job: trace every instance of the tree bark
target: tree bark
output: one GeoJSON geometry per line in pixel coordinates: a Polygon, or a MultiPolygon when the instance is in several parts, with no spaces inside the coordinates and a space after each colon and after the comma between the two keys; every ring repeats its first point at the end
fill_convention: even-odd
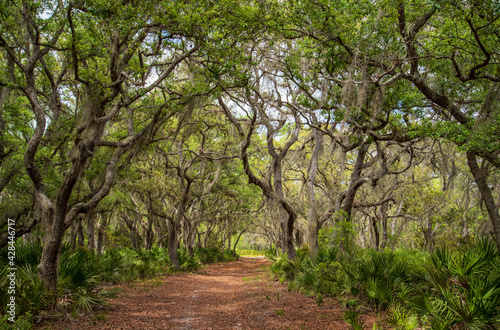
{"type": "Polygon", "coordinates": [[[240,232],[237,238],[232,251],[233,256],[236,256],[236,251],[239,241],[241,237],[247,230],[248,229],[244,229],[244,230],[240,232]]]}
{"type": "MultiPolygon", "coordinates": [[[[282,253],[286,253],[290,254],[292,250],[295,251],[293,244],[293,227],[294,221],[290,222],[288,214],[284,208],[281,205],[277,204],[277,210],[281,228],[283,234],[282,237],[282,253]]],[[[283,187],[282,178],[282,174],[281,161],[273,160],[274,166],[274,171],[273,175],[274,179],[274,191],[279,198],[284,199],[283,187]]]]}
{"type": "Polygon", "coordinates": [[[140,243],[141,241],[140,234],[138,231],[134,222],[128,215],[125,211],[122,214],[122,218],[127,226],[129,230],[129,233],[131,242],[131,246],[133,250],[137,250],[141,248],[142,247],[140,243]]]}
{"type": "MultiPolygon", "coordinates": [[[[52,226],[47,226],[45,235],[44,236],[44,244],[40,261],[38,268],[40,278],[44,281],[48,289],[55,290],[58,282],[59,268],[59,262],[63,235],[65,229],[63,225],[64,220],[55,216],[53,219],[54,222],[52,226]]],[[[61,217],[61,214],[57,215],[61,217]]]]}
{"type": "Polygon", "coordinates": [[[500,217],[499,213],[498,208],[493,197],[491,190],[487,183],[486,173],[480,169],[477,163],[476,156],[475,152],[468,151],[466,155],[467,155],[467,162],[473,176],[477,185],[485,206],[489,215],[492,224],[493,230],[493,237],[498,248],[500,249],[500,217]]]}
{"type": "Polygon", "coordinates": [[[100,217],[101,219],[98,230],[97,245],[96,250],[97,254],[102,254],[104,245],[105,243],[105,231],[107,224],[107,217],[102,214],[101,215],[100,217]]]}
{"type": "Polygon", "coordinates": [[[376,250],[378,251],[379,250],[380,240],[380,236],[378,226],[378,222],[376,218],[377,217],[374,217],[370,216],[370,222],[372,227],[373,233],[373,245],[375,249],[376,250]]]}
{"type": "MultiPolygon", "coordinates": [[[[318,237],[320,226],[317,216],[315,191],[314,184],[318,168],[318,164],[319,154],[322,147],[323,139],[322,133],[315,128],[312,128],[312,133],[315,145],[312,152],[309,170],[309,174],[307,178],[307,186],[309,207],[307,216],[308,228],[308,241],[311,257],[315,257],[318,252],[318,237]]],[[[317,119],[316,118],[313,114],[313,119],[317,119]]],[[[313,123],[316,124],[317,120],[313,123]]]]}
{"type": "Polygon", "coordinates": [[[434,234],[433,229],[432,218],[430,215],[426,215],[426,228],[425,233],[426,243],[426,247],[429,252],[432,253],[434,252],[435,244],[434,234]]]}
{"type": "Polygon", "coordinates": [[[369,143],[364,143],[359,147],[358,154],[356,160],[350,180],[350,184],[343,201],[341,209],[345,212],[346,219],[344,220],[349,220],[351,215],[355,197],[358,189],[365,181],[361,179],[361,175],[363,168],[364,160],[369,147],[369,143]]]}
{"type": "Polygon", "coordinates": [[[73,223],[71,229],[70,240],[69,244],[70,242],[71,250],[74,251],[75,251],[77,242],[77,225],[76,221],[74,222],[73,223]]]}
{"type": "Polygon", "coordinates": [[[382,237],[380,247],[382,250],[386,248],[388,241],[388,224],[387,211],[388,205],[389,204],[385,203],[379,206],[380,213],[379,211],[380,218],[378,219],[381,221],[382,237]]]}
{"type": "Polygon", "coordinates": [[[78,241],[77,246],[80,247],[84,247],[85,245],[85,240],[83,228],[82,223],[82,216],[79,216],[77,222],[77,235],[78,241]]]}
{"type": "Polygon", "coordinates": [[[94,253],[95,245],[95,225],[94,227],[95,221],[96,213],[90,213],[87,215],[88,219],[87,231],[88,237],[88,242],[89,250],[94,253]]]}
{"type": "Polygon", "coordinates": [[[180,228],[179,224],[174,220],[176,219],[169,219],[167,223],[168,233],[169,237],[168,244],[168,253],[169,255],[170,263],[176,270],[179,269],[179,261],[177,253],[178,241],[178,233],[180,228]]]}
{"type": "Polygon", "coordinates": [[[382,219],[382,239],[380,247],[382,250],[386,248],[388,239],[387,217],[384,216],[382,219]]]}
{"type": "MultiPolygon", "coordinates": [[[[268,150],[272,158],[272,162],[270,170],[274,179],[274,184],[272,185],[265,180],[256,176],[251,169],[247,151],[250,145],[251,137],[256,126],[258,111],[252,101],[253,115],[249,123],[251,127],[246,134],[243,128],[236,118],[233,115],[220,96],[218,100],[228,118],[237,129],[239,134],[244,140],[241,149],[241,157],[245,173],[247,175],[249,183],[257,185],[266,197],[273,201],[276,201],[283,210],[285,210],[288,216],[286,222],[282,221],[285,237],[282,244],[287,248],[288,259],[294,259],[296,254],[293,242],[293,228],[297,215],[291,204],[285,199],[282,191],[281,168],[281,163],[291,146],[297,141],[301,124],[298,115],[294,112],[295,123],[295,127],[290,138],[286,142],[279,154],[274,147],[274,135],[279,129],[273,128],[268,118],[263,114],[263,119],[267,129],[267,142],[268,150]]],[[[284,125],[283,121],[280,125],[284,125]]]]}
{"type": "Polygon", "coordinates": [[[202,245],[203,248],[207,248],[208,243],[208,239],[210,236],[213,230],[214,225],[213,224],[211,221],[210,224],[207,229],[203,238],[202,245]]]}
{"type": "Polygon", "coordinates": [[[147,218],[148,220],[145,236],[146,236],[146,249],[148,249],[148,250],[152,248],[154,241],[153,225],[154,219],[154,215],[150,213],[149,213],[147,218]]]}
{"type": "Polygon", "coordinates": [[[186,245],[189,257],[194,257],[195,243],[195,238],[196,232],[194,226],[190,222],[188,219],[185,220],[187,232],[186,233],[186,245]]]}

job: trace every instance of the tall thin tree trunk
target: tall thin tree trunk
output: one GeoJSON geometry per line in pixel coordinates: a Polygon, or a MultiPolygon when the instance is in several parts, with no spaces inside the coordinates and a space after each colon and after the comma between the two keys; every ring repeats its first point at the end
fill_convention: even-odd
{"type": "Polygon", "coordinates": [[[487,174],[479,168],[476,158],[476,154],[470,151],[466,153],[468,165],[474,178],[480,192],[492,224],[495,243],[500,250],[500,215],[498,209],[496,205],[490,188],[487,183],[487,174]]]}
{"type": "Polygon", "coordinates": [[[98,230],[97,246],[96,249],[97,254],[102,254],[103,250],[104,242],[105,238],[105,234],[104,229],[100,227],[98,230]]]}
{"type": "Polygon", "coordinates": [[[141,248],[140,242],[141,240],[140,235],[133,220],[129,217],[127,213],[123,212],[122,214],[122,218],[127,226],[129,230],[130,237],[132,248],[133,250],[137,250],[141,248]]]}
{"type": "Polygon", "coordinates": [[[190,257],[194,257],[194,242],[193,238],[194,232],[193,225],[189,219],[185,217],[184,220],[184,227],[183,225],[184,231],[183,235],[184,241],[184,245],[186,246],[188,254],[190,257]]]}
{"type": "Polygon", "coordinates": [[[148,249],[148,250],[152,248],[154,242],[153,223],[154,221],[154,217],[151,213],[150,215],[149,213],[147,222],[148,220],[146,231],[146,249],[148,249]]]}
{"type": "Polygon", "coordinates": [[[200,248],[202,247],[201,240],[201,235],[197,229],[196,233],[197,247],[200,248]]]}
{"type": "Polygon", "coordinates": [[[287,228],[286,215],[284,211],[278,205],[278,214],[280,225],[280,231],[281,235],[280,239],[281,239],[280,245],[281,245],[282,254],[287,254],[287,246],[288,248],[287,241],[287,228]]]}
{"type": "Polygon", "coordinates": [[[380,236],[378,226],[378,222],[376,219],[376,217],[370,217],[370,220],[373,232],[373,245],[375,249],[376,250],[378,251],[379,250],[380,240],[380,236]]]}
{"type": "Polygon", "coordinates": [[[77,233],[78,225],[76,221],[74,221],[71,227],[70,244],[72,252],[73,251],[76,249],[77,239],[77,233]]]}
{"type": "Polygon", "coordinates": [[[293,237],[294,231],[294,224],[295,220],[292,215],[288,215],[287,224],[287,232],[286,237],[287,251],[289,259],[293,259],[296,257],[296,253],[294,245],[293,237]]]}
{"type": "Polygon", "coordinates": [[[382,204],[379,208],[379,212],[381,223],[382,237],[380,247],[382,250],[386,248],[388,241],[388,227],[387,210],[388,204],[382,204]]]}
{"type": "MultiPolygon", "coordinates": [[[[296,254],[293,240],[293,236],[295,217],[286,210],[285,210],[283,206],[278,203],[278,209],[283,235],[282,240],[283,238],[282,245],[283,251],[287,253],[289,259],[294,259],[296,254]]],[[[274,187],[277,197],[284,199],[283,185],[282,180],[282,174],[281,161],[277,160],[275,165],[274,172],[274,187]]]]}
{"type": "Polygon", "coordinates": [[[174,267],[175,269],[179,269],[179,262],[177,253],[178,243],[178,232],[180,228],[179,224],[177,223],[176,223],[175,219],[171,219],[173,220],[168,220],[167,225],[169,238],[168,245],[168,251],[170,262],[174,267]]]}
{"type": "Polygon", "coordinates": [[[386,215],[384,213],[384,217],[383,217],[381,222],[382,228],[382,238],[380,247],[382,250],[386,248],[388,240],[387,219],[386,215]]]}
{"type": "Polygon", "coordinates": [[[94,226],[96,214],[94,213],[89,213],[91,214],[87,214],[88,222],[87,230],[88,238],[88,243],[89,249],[92,253],[94,251],[95,245],[95,235],[94,226]]]}
{"type": "Polygon", "coordinates": [[[213,225],[211,224],[207,229],[203,238],[202,248],[207,248],[208,240],[209,237],[212,232],[213,225]]]}
{"type": "MultiPolygon", "coordinates": [[[[247,230],[247,229],[243,229],[245,230],[241,231],[237,238],[232,251],[233,256],[236,256],[236,249],[238,245],[239,241],[241,237],[247,230]]],[[[248,228],[248,226],[246,227],[248,228]]]]}
{"type": "Polygon", "coordinates": [[[108,222],[108,218],[104,213],[100,213],[99,216],[100,221],[99,224],[98,230],[97,245],[96,249],[98,254],[102,254],[105,243],[105,232],[108,222]]]}
{"type": "Polygon", "coordinates": [[[426,245],[427,249],[430,253],[434,252],[435,244],[434,234],[432,226],[433,226],[432,221],[432,217],[428,215],[426,215],[426,223],[427,227],[425,232],[426,240],[426,245]]]}
{"type": "Polygon", "coordinates": [[[322,147],[322,133],[317,130],[316,128],[312,128],[312,132],[315,144],[312,152],[310,164],[309,173],[307,180],[308,198],[309,205],[307,222],[308,220],[308,241],[310,252],[311,257],[315,257],[318,252],[318,241],[319,225],[317,217],[315,192],[314,187],[314,183],[317,172],[318,166],[318,160],[320,151],[322,147]]]}
{"type": "Polygon", "coordinates": [[[82,224],[82,218],[83,217],[79,216],[77,222],[78,222],[77,227],[78,247],[84,247],[85,245],[84,238],[84,234],[82,224]]]}

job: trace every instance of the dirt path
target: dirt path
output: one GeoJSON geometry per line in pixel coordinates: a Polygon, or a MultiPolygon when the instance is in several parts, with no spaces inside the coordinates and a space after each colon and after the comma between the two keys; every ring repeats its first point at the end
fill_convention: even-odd
{"type": "Polygon", "coordinates": [[[126,287],[120,295],[110,301],[107,312],[99,317],[86,317],[53,325],[50,329],[351,329],[349,325],[342,320],[342,310],[333,300],[325,299],[319,307],[314,298],[309,298],[298,292],[288,292],[287,286],[271,280],[267,277],[265,268],[270,262],[262,258],[241,258],[237,261],[209,265],[195,273],[165,276],[155,280],[126,287]]]}

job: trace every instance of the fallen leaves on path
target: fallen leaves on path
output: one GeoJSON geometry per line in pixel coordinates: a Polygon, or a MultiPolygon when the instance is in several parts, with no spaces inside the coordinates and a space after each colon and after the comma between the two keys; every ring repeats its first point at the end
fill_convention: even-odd
{"type": "Polygon", "coordinates": [[[119,296],[110,300],[106,313],[99,316],[85,316],[51,325],[49,329],[349,329],[353,328],[342,320],[343,311],[333,299],[324,299],[320,307],[314,298],[307,297],[299,292],[289,292],[286,285],[270,279],[265,271],[270,262],[263,258],[244,257],[237,261],[208,265],[197,272],[166,276],[125,287],[119,296]]]}

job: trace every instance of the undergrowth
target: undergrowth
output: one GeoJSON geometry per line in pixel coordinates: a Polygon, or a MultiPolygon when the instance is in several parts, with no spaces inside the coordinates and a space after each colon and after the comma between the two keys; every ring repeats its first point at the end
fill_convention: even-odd
{"type": "MultiPolygon", "coordinates": [[[[169,267],[168,249],[156,248],[148,250],[115,249],[107,250],[100,255],[80,247],[73,252],[67,244],[61,250],[58,285],[56,290],[47,290],[43,282],[38,276],[37,266],[40,262],[42,250],[42,245],[38,243],[26,244],[16,244],[16,278],[15,285],[16,307],[16,322],[15,327],[21,329],[29,329],[31,325],[38,323],[42,319],[41,312],[50,310],[52,315],[80,314],[104,308],[107,298],[114,293],[105,289],[108,285],[120,283],[128,283],[141,279],[150,278],[169,271],[174,268],[169,267]]],[[[232,251],[222,249],[218,247],[203,248],[196,249],[193,257],[189,256],[185,248],[180,248],[178,252],[180,271],[193,271],[199,269],[202,264],[220,261],[235,260],[239,255],[233,256],[232,251]]],[[[11,324],[6,314],[6,307],[11,295],[7,294],[10,283],[7,274],[9,270],[7,248],[0,250],[0,329],[10,329],[11,324]]]]}
{"type": "Polygon", "coordinates": [[[387,322],[397,329],[500,329],[500,258],[496,245],[487,238],[477,239],[473,246],[453,251],[441,249],[431,254],[417,251],[399,250],[386,250],[382,251],[353,249],[347,250],[332,246],[322,247],[316,258],[310,258],[307,248],[298,249],[296,258],[289,261],[286,255],[275,258],[270,270],[283,282],[287,281],[290,290],[300,290],[310,294],[324,294],[339,298],[346,310],[345,319],[355,328],[363,328],[358,314],[364,309],[387,313],[387,322]]]}

